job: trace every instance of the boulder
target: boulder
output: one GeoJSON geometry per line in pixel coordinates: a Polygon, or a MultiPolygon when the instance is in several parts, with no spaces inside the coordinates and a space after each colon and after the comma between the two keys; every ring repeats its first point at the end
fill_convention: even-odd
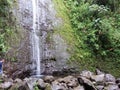
{"type": "Polygon", "coordinates": [[[89,77],[90,79],[93,74],[92,72],[85,70],[86,71],[82,71],[82,73],[80,75],[89,79],[89,77]]]}
{"type": "Polygon", "coordinates": [[[106,74],[104,73],[98,69],[97,68],[95,72],[96,74],[97,75],[106,74]]]}
{"type": "Polygon", "coordinates": [[[36,86],[37,88],[35,89],[46,90],[120,90],[120,78],[116,79],[115,78],[115,77],[110,74],[108,74],[100,73],[96,75],[88,71],[83,71],[81,75],[76,77],[70,75],[63,78],[59,78],[55,80],[56,79],[52,76],[45,76],[43,79],[39,78],[32,77],[28,78],[26,78],[23,80],[22,80],[18,78],[17,78],[14,80],[10,78],[6,78],[4,82],[0,84],[0,90],[34,90],[36,86]]]}
{"type": "Polygon", "coordinates": [[[4,72],[2,75],[2,78],[8,78],[8,77],[4,72]]]}
{"type": "Polygon", "coordinates": [[[5,82],[0,84],[0,89],[4,89],[2,90],[7,89],[8,89],[14,84],[11,82],[5,82]]]}
{"type": "Polygon", "coordinates": [[[66,83],[68,87],[73,87],[71,88],[78,86],[78,83],[77,78],[76,78],[72,76],[68,76],[64,78],[63,77],[63,81],[66,83]]]}
{"type": "Polygon", "coordinates": [[[115,85],[117,83],[113,82],[107,82],[103,83],[107,86],[110,85],[115,85]]]}
{"type": "Polygon", "coordinates": [[[118,84],[117,84],[120,89],[120,83],[118,84]]]}
{"type": "Polygon", "coordinates": [[[13,84],[9,90],[18,90],[18,86],[19,85],[15,84],[14,85],[13,84]]]}
{"type": "Polygon", "coordinates": [[[62,78],[58,78],[57,81],[61,83],[65,83],[65,80],[62,78]]]}
{"type": "MultiPolygon", "coordinates": [[[[19,67],[18,69],[13,71],[12,75],[10,77],[14,78],[12,79],[19,78],[23,79],[30,76],[32,72],[33,71],[29,68],[23,67],[24,68],[19,67]],[[19,68],[20,68],[20,69],[19,70],[19,68]]],[[[23,66],[23,65],[22,64],[22,66],[23,66]]]]}
{"type": "Polygon", "coordinates": [[[104,82],[105,76],[104,74],[99,74],[101,75],[93,75],[91,76],[91,80],[95,81],[96,83],[99,82],[104,82]]]}
{"type": "Polygon", "coordinates": [[[8,78],[8,76],[4,74],[3,73],[1,77],[0,75],[0,79],[4,82],[13,82],[13,79],[12,78],[8,78]]]}
{"type": "Polygon", "coordinates": [[[65,83],[69,83],[71,81],[69,80],[76,79],[72,76],[66,76],[68,77],[64,77],[63,80],[65,83]]]}
{"type": "Polygon", "coordinates": [[[13,84],[11,88],[9,89],[12,90],[22,90],[23,87],[23,90],[26,90],[25,83],[27,83],[18,78],[16,78],[13,82],[13,84]]]}
{"type": "Polygon", "coordinates": [[[33,90],[29,88],[27,84],[27,83],[24,84],[18,87],[18,90],[33,90]]]}
{"type": "Polygon", "coordinates": [[[44,81],[42,80],[44,79],[40,79],[36,82],[38,87],[38,88],[43,90],[44,88],[45,90],[46,85],[44,81]]]}
{"type": "Polygon", "coordinates": [[[52,90],[69,90],[66,84],[67,83],[59,83],[58,81],[54,81],[53,83],[52,81],[52,90]]]}
{"type": "Polygon", "coordinates": [[[97,90],[104,90],[104,86],[100,85],[96,86],[97,90]]]}
{"type": "Polygon", "coordinates": [[[106,87],[105,86],[105,90],[120,90],[117,85],[110,85],[106,87]]]}
{"type": "Polygon", "coordinates": [[[38,78],[25,78],[24,81],[25,84],[22,86],[26,87],[27,90],[35,90],[33,89],[36,83],[37,79],[38,78]]]}
{"type": "Polygon", "coordinates": [[[13,82],[15,83],[11,86],[10,90],[27,90],[24,82],[13,82]]]}
{"type": "Polygon", "coordinates": [[[120,83],[120,78],[117,78],[116,81],[117,85],[118,84],[120,83]]]}
{"type": "Polygon", "coordinates": [[[25,82],[29,81],[29,77],[28,79],[27,77],[22,80],[25,82]]]}
{"type": "Polygon", "coordinates": [[[70,75],[72,73],[78,73],[78,70],[77,69],[73,67],[72,68],[65,66],[67,67],[62,67],[62,68],[58,70],[54,70],[51,72],[53,76],[63,76],[70,75]]]}
{"type": "Polygon", "coordinates": [[[46,87],[45,90],[52,90],[51,85],[48,83],[46,83],[46,87]]]}
{"type": "Polygon", "coordinates": [[[17,77],[14,81],[14,83],[22,83],[22,80],[18,78],[17,77]]]}
{"type": "Polygon", "coordinates": [[[105,77],[105,82],[115,82],[116,81],[115,77],[110,74],[106,74],[105,77]]]}
{"type": "Polygon", "coordinates": [[[46,83],[50,83],[54,81],[54,77],[52,76],[46,76],[45,75],[44,80],[46,83]]]}
{"type": "Polygon", "coordinates": [[[84,87],[79,85],[79,86],[76,87],[72,90],[85,90],[84,87]]]}
{"type": "Polygon", "coordinates": [[[14,80],[11,78],[4,78],[4,82],[12,82],[13,84],[14,80]]]}
{"type": "MultiPolygon", "coordinates": [[[[23,81],[22,82],[18,82],[13,85],[12,86],[10,89],[11,90],[33,90],[33,88],[31,89],[27,82],[23,81]]],[[[33,87],[32,83],[31,86],[33,87]]]]}
{"type": "Polygon", "coordinates": [[[84,86],[85,90],[97,90],[92,82],[88,79],[84,77],[78,77],[78,80],[79,84],[84,86]]]}

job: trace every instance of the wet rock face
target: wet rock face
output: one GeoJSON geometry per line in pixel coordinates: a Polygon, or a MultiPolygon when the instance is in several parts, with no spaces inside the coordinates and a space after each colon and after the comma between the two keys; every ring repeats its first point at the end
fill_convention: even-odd
{"type": "Polygon", "coordinates": [[[10,64],[6,64],[4,67],[4,69],[5,71],[6,69],[5,74],[9,75],[7,76],[14,79],[17,78],[24,79],[26,77],[30,77],[32,72],[32,70],[29,66],[28,68],[29,64],[23,63],[18,63],[20,64],[16,63],[8,63],[10,64]]]}
{"type": "Polygon", "coordinates": [[[30,0],[24,0],[26,1],[22,0],[17,0],[18,8],[16,11],[14,8],[13,13],[17,16],[18,23],[19,22],[22,26],[23,27],[25,28],[23,29],[30,30],[32,29],[31,25],[32,27],[32,1],[30,0]],[[24,6],[24,7],[23,8],[23,6],[24,6]],[[16,14],[17,14],[18,15],[16,15],[16,14]]]}
{"type": "MultiPolygon", "coordinates": [[[[54,34],[54,27],[60,26],[61,22],[62,24],[62,19],[56,17],[56,12],[53,5],[52,0],[38,0],[38,5],[39,3],[37,14],[39,14],[38,22],[35,24],[39,26],[39,30],[36,31],[37,35],[40,39],[40,46],[39,44],[40,50],[41,56],[40,56],[42,61],[41,62],[41,72],[44,74],[50,74],[55,71],[61,71],[63,66],[66,66],[66,61],[69,57],[69,55],[67,51],[67,45],[64,39],[58,34],[54,34]]],[[[21,31],[24,38],[21,39],[19,43],[20,43],[19,47],[20,45],[19,51],[17,51],[17,56],[16,56],[18,61],[27,64],[24,66],[26,66],[31,63],[32,50],[31,39],[31,33],[33,30],[33,11],[32,0],[17,0],[16,2],[18,6],[17,6],[13,9],[13,13],[15,16],[17,20],[17,23],[20,28],[21,31]],[[26,32],[27,34],[24,33],[26,32]]],[[[31,69],[35,70],[36,67],[34,67],[31,69]]],[[[33,61],[33,63],[37,63],[35,62],[33,61]]],[[[9,52],[12,53],[12,52],[13,51],[9,52]]],[[[17,70],[19,68],[18,66],[17,70]]],[[[12,71],[14,71],[13,69],[12,71]]]]}
{"type": "Polygon", "coordinates": [[[118,79],[114,79],[116,78],[110,74],[106,74],[104,73],[98,74],[98,75],[91,72],[89,71],[83,71],[80,75],[74,76],[70,75],[65,77],[56,77],[58,78],[51,76],[44,76],[40,78],[34,78],[36,77],[32,78],[33,77],[22,79],[17,78],[14,80],[10,79],[12,78],[4,77],[4,80],[2,76],[3,81],[0,85],[0,89],[3,90],[3,89],[12,90],[16,89],[21,90],[35,90],[33,89],[37,88],[41,90],[120,90],[120,86],[119,77],[118,79]],[[86,74],[90,74],[90,76],[91,77],[86,76],[86,74]],[[97,78],[102,78],[101,80],[97,78]],[[91,73],[93,74],[91,76],[90,72],[91,73]],[[107,79],[106,77],[107,75],[107,79]]]}
{"type": "Polygon", "coordinates": [[[16,21],[15,24],[16,24],[15,27],[15,31],[13,37],[7,39],[11,39],[8,41],[10,41],[8,45],[9,45],[10,48],[6,56],[7,56],[9,60],[8,63],[6,59],[6,63],[4,65],[4,70],[6,70],[6,73],[9,74],[9,77],[16,78],[16,77],[21,78],[26,78],[24,77],[31,75],[29,74],[30,70],[30,66],[28,71],[28,69],[25,68],[29,68],[28,67],[31,62],[30,61],[30,45],[29,38],[30,34],[29,36],[30,29],[32,25],[32,21],[31,14],[30,14],[32,11],[32,7],[30,3],[31,3],[30,0],[16,0],[16,1],[13,6],[12,11],[14,16],[12,17],[14,17],[16,21]],[[13,61],[15,62],[12,62],[13,61]]]}

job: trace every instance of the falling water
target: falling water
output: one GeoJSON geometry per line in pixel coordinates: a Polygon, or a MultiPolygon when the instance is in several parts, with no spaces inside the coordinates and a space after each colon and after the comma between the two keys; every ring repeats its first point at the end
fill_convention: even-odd
{"type": "MultiPolygon", "coordinates": [[[[17,16],[17,21],[20,26],[21,38],[20,42],[23,41],[23,43],[25,42],[25,44],[23,44],[21,43],[20,48],[22,47],[22,50],[20,50],[20,53],[18,58],[20,58],[20,60],[25,60],[24,63],[28,62],[27,63],[26,68],[28,70],[30,69],[32,73],[31,72],[31,76],[41,76],[41,74],[52,74],[53,71],[58,71],[62,70],[63,66],[66,66],[66,61],[69,57],[69,55],[67,52],[67,47],[66,43],[59,34],[59,32],[56,32],[55,29],[57,29],[67,22],[65,22],[62,24],[63,21],[61,17],[60,19],[56,14],[57,13],[54,6],[53,0],[17,0],[19,6],[16,6],[15,10],[14,11],[15,16],[17,16]],[[23,51],[27,53],[25,55],[23,52],[23,51]],[[25,57],[21,59],[20,57],[25,57]]],[[[22,63],[24,62],[22,61],[21,61],[22,63]]]]}
{"type": "Polygon", "coordinates": [[[38,35],[36,34],[38,33],[40,28],[39,27],[39,17],[38,8],[39,10],[38,5],[38,0],[32,0],[33,12],[33,24],[32,37],[32,59],[35,61],[34,66],[35,68],[36,66],[36,75],[40,75],[41,74],[40,65],[41,58],[40,57],[40,40],[38,35]]]}
{"type": "MultiPolygon", "coordinates": [[[[49,35],[52,35],[53,33],[53,27],[56,26],[59,21],[58,19],[58,22],[55,16],[56,16],[55,12],[56,13],[54,9],[52,0],[32,0],[32,28],[31,32],[32,30],[30,37],[31,35],[31,44],[32,48],[31,49],[32,53],[31,54],[31,58],[33,66],[32,69],[33,67],[33,74],[36,76],[41,76],[41,74],[43,74],[47,73],[49,67],[49,72],[53,72],[52,71],[55,66],[55,62],[53,62],[51,61],[50,64],[48,60],[50,60],[50,59],[56,57],[54,56],[55,54],[55,48],[51,46],[53,46],[54,45],[51,38],[53,37],[49,35]]],[[[63,60],[58,59],[61,61],[63,60]]]]}

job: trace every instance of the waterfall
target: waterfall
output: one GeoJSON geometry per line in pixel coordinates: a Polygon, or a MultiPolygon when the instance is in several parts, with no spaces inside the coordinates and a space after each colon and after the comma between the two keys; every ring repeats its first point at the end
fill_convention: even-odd
{"type": "Polygon", "coordinates": [[[67,45],[63,38],[62,37],[61,33],[58,32],[62,30],[62,28],[58,28],[63,26],[66,22],[63,21],[65,20],[58,16],[53,2],[53,0],[17,0],[18,6],[16,4],[16,7],[14,11],[14,15],[17,17],[17,21],[19,26],[21,38],[20,43],[20,47],[22,46],[22,50],[21,47],[20,50],[17,54],[20,53],[18,57],[21,62],[21,63],[25,63],[25,69],[30,70],[31,70],[31,76],[41,76],[41,74],[52,74],[52,72],[62,70],[63,66],[66,66],[66,61],[69,57],[69,55],[67,52],[67,45]],[[21,45],[21,43],[25,43],[23,44],[21,45]]]}
{"type": "MultiPolygon", "coordinates": [[[[57,54],[59,55],[56,55],[57,51],[55,50],[59,49],[55,47],[59,46],[58,47],[62,46],[63,48],[63,44],[59,43],[55,43],[56,41],[54,40],[53,33],[54,33],[53,28],[59,24],[59,20],[57,19],[56,18],[56,11],[54,10],[54,6],[52,0],[31,0],[32,2],[32,29],[30,34],[31,46],[31,54],[32,68],[33,72],[32,74],[39,77],[41,74],[45,74],[50,73],[53,71],[55,71],[56,66],[60,68],[62,64],[60,63],[64,63],[65,59],[61,56],[58,56],[62,54],[61,50],[62,50],[61,48],[58,52],[60,51],[61,52],[57,54]],[[56,58],[58,60],[56,62],[53,60],[52,59],[56,58]],[[59,61],[60,66],[57,62],[59,61]],[[56,45],[59,44],[60,44],[60,46],[56,45]]],[[[65,52],[64,54],[66,55],[65,52]]],[[[61,38],[60,36],[59,38],[61,38]]],[[[64,49],[63,51],[65,51],[64,49]]]]}
{"type": "Polygon", "coordinates": [[[33,28],[32,26],[33,29],[31,34],[32,40],[32,60],[34,61],[33,66],[34,67],[36,67],[36,72],[35,70],[36,75],[40,75],[41,73],[41,69],[40,71],[41,63],[40,65],[41,60],[40,56],[41,58],[40,51],[40,40],[38,34],[39,31],[40,33],[39,22],[39,17],[38,8],[39,10],[38,5],[39,4],[38,0],[32,0],[33,12],[33,28]]]}
{"type": "MultiPolygon", "coordinates": [[[[53,6],[52,1],[50,0],[32,0],[32,25],[31,36],[30,34],[31,38],[30,37],[31,41],[31,45],[32,43],[31,47],[32,45],[31,52],[32,52],[31,55],[31,59],[33,63],[33,74],[38,75],[36,76],[41,75],[41,72],[44,72],[43,68],[44,68],[42,64],[41,66],[41,59],[45,58],[45,56],[46,58],[48,54],[45,53],[49,51],[48,49],[47,51],[46,47],[46,39],[48,36],[48,31],[49,33],[51,29],[52,31],[52,27],[53,25],[51,24],[55,24],[52,22],[55,21],[55,13],[52,6],[53,6]],[[46,51],[44,51],[45,49],[46,49],[46,51]]],[[[49,56],[50,58],[50,55],[49,56]]]]}

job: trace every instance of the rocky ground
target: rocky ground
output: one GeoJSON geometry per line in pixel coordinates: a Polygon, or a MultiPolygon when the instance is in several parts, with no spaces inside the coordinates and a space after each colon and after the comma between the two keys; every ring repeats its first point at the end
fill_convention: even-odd
{"type": "Polygon", "coordinates": [[[96,73],[95,73],[88,71],[82,71],[80,74],[75,76],[71,75],[63,77],[56,77],[58,78],[51,76],[43,76],[40,78],[31,77],[22,79],[17,78],[13,80],[12,78],[9,78],[5,75],[4,75],[1,77],[0,90],[120,90],[120,78],[116,79],[115,77],[110,74],[104,73],[98,70],[96,70],[96,73]]]}

